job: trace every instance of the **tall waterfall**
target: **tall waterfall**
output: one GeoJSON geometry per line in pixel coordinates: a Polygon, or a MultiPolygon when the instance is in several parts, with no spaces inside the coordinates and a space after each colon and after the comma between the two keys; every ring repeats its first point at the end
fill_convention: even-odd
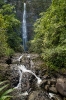
{"type": "Polygon", "coordinates": [[[26,3],[24,3],[24,7],[23,18],[23,24],[22,22],[23,27],[22,25],[23,29],[22,27],[23,33],[23,43],[24,51],[28,50],[27,49],[27,31],[26,18],[26,3]]]}

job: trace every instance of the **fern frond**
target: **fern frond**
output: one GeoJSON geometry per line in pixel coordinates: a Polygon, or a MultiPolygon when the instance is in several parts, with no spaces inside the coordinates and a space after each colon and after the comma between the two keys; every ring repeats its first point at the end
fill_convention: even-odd
{"type": "Polygon", "coordinates": [[[8,82],[7,79],[6,81],[0,82],[0,85],[2,85],[7,82],[8,82]]]}
{"type": "Polygon", "coordinates": [[[0,87],[0,92],[7,87],[8,87],[8,83],[7,85],[0,87]]]}
{"type": "Polygon", "coordinates": [[[8,98],[9,98],[13,97],[8,95],[6,96],[2,96],[0,99],[0,100],[4,100],[8,98]]]}
{"type": "Polygon", "coordinates": [[[3,94],[2,96],[4,96],[12,92],[14,89],[10,89],[8,90],[4,93],[3,94]]]}

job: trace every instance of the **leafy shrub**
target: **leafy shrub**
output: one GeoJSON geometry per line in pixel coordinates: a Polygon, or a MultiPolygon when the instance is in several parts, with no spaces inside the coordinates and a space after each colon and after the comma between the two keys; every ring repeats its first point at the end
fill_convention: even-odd
{"type": "Polygon", "coordinates": [[[65,67],[66,69],[66,16],[65,18],[66,14],[66,0],[53,0],[51,5],[47,11],[48,12],[44,12],[40,14],[41,16],[36,22],[34,25],[35,36],[33,41],[32,39],[33,42],[30,43],[33,44],[34,48],[33,50],[40,54],[41,56],[49,67],[52,68],[60,68],[65,67]]]}
{"type": "Polygon", "coordinates": [[[53,48],[44,50],[44,53],[42,53],[42,57],[46,63],[50,68],[56,68],[54,67],[58,68],[62,68],[66,67],[66,48],[63,47],[65,46],[60,47],[59,45],[58,47],[51,49],[53,48]]]}
{"type": "Polygon", "coordinates": [[[7,48],[6,53],[7,56],[13,55],[15,53],[13,49],[7,48]]]}

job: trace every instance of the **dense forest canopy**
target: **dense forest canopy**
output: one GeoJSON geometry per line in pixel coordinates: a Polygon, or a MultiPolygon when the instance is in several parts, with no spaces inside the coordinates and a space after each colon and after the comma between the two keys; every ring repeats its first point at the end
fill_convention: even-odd
{"type": "Polygon", "coordinates": [[[21,42],[22,41],[20,37],[20,35],[19,32],[20,34],[19,29],[20,25],[20,21],[16,18],[14,10],[15,9],[14,6],[9,5],[11,4],[4,4],[4,2],[1,6],[0,11],[0,56],[5,55],[9,55],[13,53],[15,51],[19,51],[21,42]]]}
{"type": "Polygon", "coordinates": [[[31,44],[32,46],[30,47],[30,51],[31,50],[35,52],[38,52],[44,60],[46,63],[46,65],[50,66],[52,68],[56,67],[57,68],[62,67],[66,67],[66,0],[53,0],[51,5],[47,11],[48,12],[46,12],[39,14],[42,16],[38,19],[37,19],[36,23],[34,25],[35,36],[33,40],[32,39],[31,44]]]}

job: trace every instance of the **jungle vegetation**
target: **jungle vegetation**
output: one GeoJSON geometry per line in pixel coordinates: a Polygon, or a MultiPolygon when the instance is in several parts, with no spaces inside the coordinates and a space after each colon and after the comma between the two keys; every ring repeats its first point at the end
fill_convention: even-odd
{"type": "Polygon", "coordinates": [[[20,36],[20,29],[19,31],[20,27],[20,22],[16,17],[15,11],[15,7],[9,4],[0,3],[3,5],[0,5],[0,57],[3,56],[13,54],[16,50],[16,52],[20,50],[22,40],[20,36]]]}
{"type": "Polygon", "coordinates": [[[53,0],[51,6],[46,10],[48,11],[40,13],[40,18],[38,19],[37,20],[34,25],[34,31],[35,33],[33,41],[32,39],[31,42],[30,51],[33,52],[37,52],[39,55],[40,53],[40,55],[48,67],[49,66],[51,68],[55,69],[59,68],[63,68],[66,67],[66,0],[53,0]]]}

